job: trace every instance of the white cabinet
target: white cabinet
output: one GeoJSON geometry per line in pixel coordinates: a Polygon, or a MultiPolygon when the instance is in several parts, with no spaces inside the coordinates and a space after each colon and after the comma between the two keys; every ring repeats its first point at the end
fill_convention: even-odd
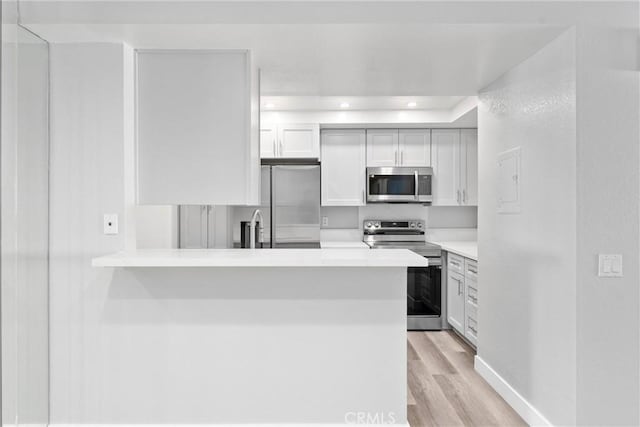
{"type": "Polygon", "coordinates": [[[449,252],[447,255],[447,320],[450,326],[467,339],[472,345],[477,346],[478,334],[478,266],[476,261],[459,256],[449,252]]]}
{"type": "Polygon", "coordinates": [[[432,156],[433,178],[433,205],[458,205],[460,198],[460,131],[457,129],[434,129],[432,132],[432,156]]]}
{"type": "Polygon", "coordinates": [[[433,181],[434,205],[447,206],[467,205],[472,206],[477,204],[477,134],[475,130],[445,129],[433,129],[432,134],[432,163],[434,176],[433,181]]]}
{"type": "Polygon", "coordinates": [[[461,162],[461,176],[460,183],[462,194],[462,204],[474,206],[478,205],[478,154],[477,129],[462,129],[460,142],[461,162]]]}
{"type": "Polygon", "coordinates": [[[319,154],[319,124],[282,124],[278,126],[279,145],[279,157],[290,158],[318,158],[319,154]]]}
{"type": "Polygon", "coordinates": [[[458,256],[449,252],[447,259],[447,322],[460,333],[464,334],[464,309],[465,305],[464,288],[464,258],[458,256]]]}
{"type": "Polygon", "coordinates": [[[464,335],[473,345],[477,346],[478,324],[477,317],[478,307],[478,283],[477,279],[478,273],[476,261],[465,259],[465,293],[465,300],[464,311],[465,309],[464,335]]]}
{"type": "Polygon", "coordinates": [[[422,167],[431,165],[431,132],[427,129],[371,129],[367,131],[367,166],[371,167],[402,166],[422,167]]]}
{"type": "Polygon", "coordinates": [[[461,275],[454,273],[449,273],[447,280],[448,285],[447,302],[447,319],[450,325],[461,333],[464,333],[464,279],[461,275]]]}
{"type": "Polygon", "coordinates": [[[179,247],[187,249],[206,248],[213,247],[209,245],[214,239],[213,232],[212,207],[205,205],[184,205],[179,207],[179,247]]]}
{"type": "Polygon", "coordinates": [[[361,206],[365,204],[365,130],[323,130],[321,134],[321,206],[361,206]]]}
{"type": "Polygon", "coordinates": [[[260,135],[261,158],[318,158],[319,154],[319,124],[280,124],[276,125],[262,124],[260,135]]]}
{"type": "Polygon", "coordinates": [[[431,166],[431,131],[427,129],[401,129],[399,132],[399,148],[400,166],[420,167],[431,166]]]}
{"type": "Polygon", "coordinates": [[[207,205],[212,204],[229,205],[256,204],[259,194],[259,139],[257,123],[258,73],[251,66],[249,51],[243,50],[190,50],[140,50],[136,54],[137,186],[137,199],[139,204],[158,205],[207,205]]]}
{"type": "Polygon", "coordinates": [[[398,145],[398,129],[374,129],[366,131],[366,166],[371,167],[397,166],[399,158],[398,145]]]}
{"type": "Polygon", "coordinates": [[[273,158],[277,157],[277,127],[274,125],[261,125],[260,132],[260,158],[273,158]]]}

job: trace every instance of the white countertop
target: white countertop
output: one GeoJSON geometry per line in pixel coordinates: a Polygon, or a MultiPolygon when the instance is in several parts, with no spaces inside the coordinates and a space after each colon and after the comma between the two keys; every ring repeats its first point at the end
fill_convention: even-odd
{"type": "Polygon", "coordinates": [[[378,251],[347,248],[337,248],[333,249],[170,249],[125,251],[92,259],[92,266],[97,267],[410,267],[428,266],[426,259],[406,249],[390,249],[382,251],[378,251]]]}
{"type": "Polygon", "coordinates": [[[478,259],[477,241],[433,241],[429,240],[429,242],[441,246],[442,250],[457,254],[464,257],[477,261],[478,259]]]}
{"type": "Polygon", "coordinates": [[[368,245],[361,241],[321,241],[320,244],[321,248],[326,249],[344,248],[363,249],[369,249],[368,245]]]}

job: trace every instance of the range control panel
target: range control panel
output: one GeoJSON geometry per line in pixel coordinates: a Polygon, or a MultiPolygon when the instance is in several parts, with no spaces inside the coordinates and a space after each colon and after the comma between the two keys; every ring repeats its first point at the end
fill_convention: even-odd
{"type": "Polygon", "coordinates": [[[385,231],[412,231],[419,232],[424,231],[425,227],[424,221],[420,220],[365,220],[363,223],[363,229],[365,233],[385,231]]]}

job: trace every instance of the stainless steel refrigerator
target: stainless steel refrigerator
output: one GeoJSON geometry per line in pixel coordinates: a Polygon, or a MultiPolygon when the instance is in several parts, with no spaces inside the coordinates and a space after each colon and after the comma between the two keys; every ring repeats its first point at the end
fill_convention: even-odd
{"type": "Polygon", "coordinates": [[[283,163],[274,163],[262,165],[262,202],[260,208],[266,213],[265,220],[271,223],[265,225],[265,229],[269,234],[265,239],[265,247],[280,248],[320,248],[320,165],[316,163],[283,163]]]}

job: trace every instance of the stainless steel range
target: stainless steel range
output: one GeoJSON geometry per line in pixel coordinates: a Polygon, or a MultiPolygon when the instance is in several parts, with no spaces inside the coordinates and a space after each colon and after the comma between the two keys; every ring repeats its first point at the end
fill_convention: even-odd
{"type": "Polygon", "coordinates": [[[407,274],[407,309],[408,317],[407,326],[409,330],[439,330],[443,328],[445,315],[444,310],[446,306],[446,293],[443,292],[441,276],[442,268],[442,252],[439,246],[425,242],[425,223],[421,220],[365,220],[363,224],[363,241],[373,249],[388,249],[399,248],[408,249],[428,259],[428,267],[409,267],[407,274]]]}

